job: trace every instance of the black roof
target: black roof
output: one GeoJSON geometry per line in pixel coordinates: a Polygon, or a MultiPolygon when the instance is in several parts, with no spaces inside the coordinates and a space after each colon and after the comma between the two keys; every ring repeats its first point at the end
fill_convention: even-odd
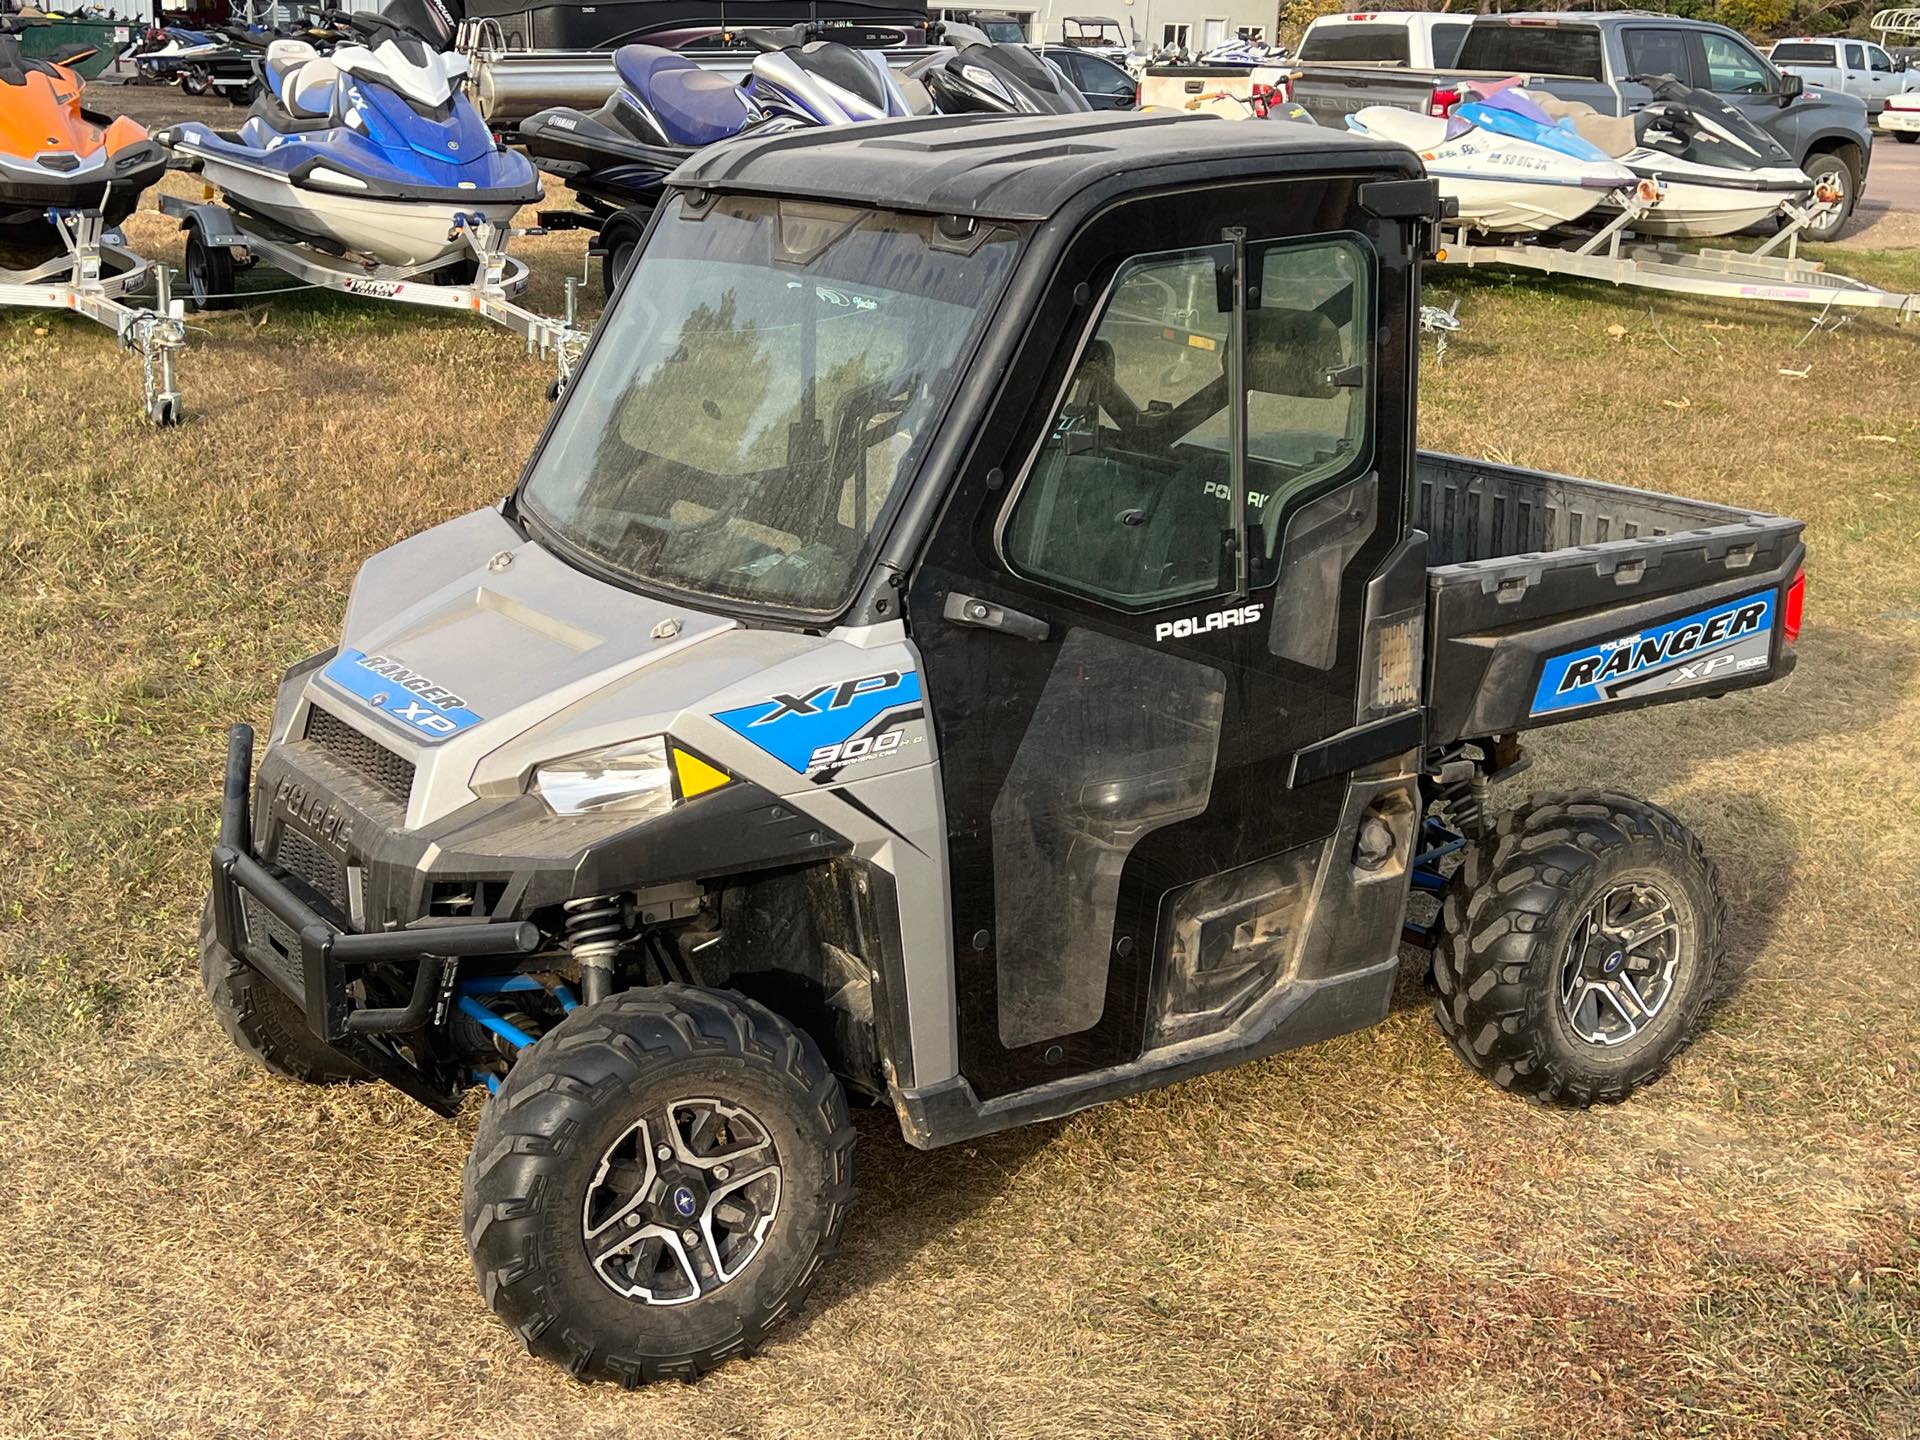
{"type": "Polygon", "coordinates": [[[1008,220],[1045,220],[1089,188],[1125,178],[1142,191],[1184,178],[1200,181],[1362,170],[1417,177],[1422,171],[1412,152],[1402,146],[1337,130],[1283,121],[1231,121],[1218,116],[1157,113],[1099,112],[1068,116],[942,116],[806,130],[705,148],[683,164],[671,180],[678,187],[835,200],[902,210],[1008,220]]]}

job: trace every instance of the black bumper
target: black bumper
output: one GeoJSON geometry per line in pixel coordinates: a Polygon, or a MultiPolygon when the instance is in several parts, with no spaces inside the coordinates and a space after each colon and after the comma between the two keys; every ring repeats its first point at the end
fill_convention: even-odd
{"type": "Polygon", "coordinates": [[[381,1037],[417,1032],[435,1020],[450,1001],[453,976],[447,962],[464,958],[528,956],[542,948],[540,929],[529,921],[436,923],[375,933],[356,933],[343,929],[321,914],[253,852],[250,812],[253,732],[242,724],[230,731],[219,843],[212,854],[211,908],[215,937],[222,947],[269,979],[301,1008],[314,1035],[344,1056],[437,1110],[451,1111],[458,1091],[438,1083],[381,1037]],[[347,990],[357,971],[371,964],[416,966],[410,997],[404,1006],[356,1009],[347,990]],[[249,898],[298,938],[297,966],[253,944],[242,904],[249,898]]]}

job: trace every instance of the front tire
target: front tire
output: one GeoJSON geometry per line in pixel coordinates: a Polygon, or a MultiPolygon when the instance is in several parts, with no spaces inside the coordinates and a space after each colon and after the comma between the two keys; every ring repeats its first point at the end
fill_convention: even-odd
{"type": "Polygon", "coordinates": [[[465,1229],[478,1283],[489,1304],[535,1354],[564,1366],[577,1378],[638,1385],[669,1376],[691,1381],[730,1356],[753,1353],[776,1324],[798,1310],[836,1248],[853,1194],[853,1132],[842,1088],[811,1039],[762,1006],[735,994],[671,985],[631,991],[576,1010],[519,1059],[483,1113],[463,1179],[465,1229]]]}
{"type": "Polygon", "coordinates": [[[1695,836],[1669,812],[1644,800],[1613,792],[1578,792],[1539,798],[1502,817],[1492,835],[1470,844],[1443,900],[1443,937],[1435,956],[1436,1013],[1442,1030],[1465,1063],[1503,1088],[1539,1101],[1578,1107],[1617,1102],[1658,1078],[1696,1033],[1724,962],[1724,902],[1714,867],[1695,836]]]}

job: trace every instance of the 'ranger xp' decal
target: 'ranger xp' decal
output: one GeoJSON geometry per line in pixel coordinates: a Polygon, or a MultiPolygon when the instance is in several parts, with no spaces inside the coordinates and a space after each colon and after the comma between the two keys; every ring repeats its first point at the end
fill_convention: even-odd
{"type": "Polygon", "coordinates": [[[437,743],[481,721],[482,717],[467,707],[464,699],[403,664],[384,656],[369,656],[355,649],[345,649],[321,672],[326,679],[409,731],[418,740],[437,743]]]}
{"type": "Polygon", "coordinates": [[[1702,684],[1765,669],[1769,663],[1776,606],[1774,593],[1770,591],[1749,595],[1618,638],[1548,658],[1530,712],[1540,715],[1702,684]]]}
{"type": "Polygon", "coordinates": [[[917,673],[889,671],[806,688],[800,693],[779,693],[754,703],[717,713],[712,717],[797,772],[825,780],[848,766],[898,756],[925,742],[920,682],[917,673]]]}

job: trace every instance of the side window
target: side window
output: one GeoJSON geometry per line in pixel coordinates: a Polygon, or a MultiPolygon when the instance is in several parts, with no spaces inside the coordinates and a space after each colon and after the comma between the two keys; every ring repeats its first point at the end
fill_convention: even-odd
{"type": "Polygon", "coordinates": [[[1360,239],[1342,237],[1254,247],[1249,254],[1249,273],[1258,291],[1250,297],[1246,319],[1247,467],[1251,583],[1256,589],[1274,580],[1283,522],[1297,498],[1317,493],[1359,472],[1371,458],[1372,328],[1374,251],[1360,239]]]}
{"type": "Polygon", "coordinates": [[[1876,73],[1892,73],[1894,68],[1888,53],[1876,46],[1867,46],[1866,50],[1870,67],[1876,73]]]}
{"type": "Polygon", "coordinates": [[[1117,276],[1093,336],[1078,357],[1065,394],[1004,522],[1001,543],[1005,560],[1016,572],[1122,609],[1144,610],[1220,593],[1234,586],[1232,494],[1227,369],[1232,322],[1230,287],[1232,247],[1216,246],[1135,258],[1117,276]]]}
{"type": "Polygon", "coordinates": [[[1864,53],[1861,45],[1849,43],[1844,48],[1847,69],[1861,70],[1866,68],[1864,53]]]}
{"type": "Polygon", "coordinates": [[[1623,45],[1630,77],[1647,78],[1670,75],[1690,85],[1690,69],[1685,32],[1671,27],[1630,27],[1623,30],[1623,45]]]}
{"type": "Polygon", "coordinates": [[[1727,36],[1709,32],[1702,35],[1703,50],[1707,73],[1707,89],[1721,94],[1765,94],[1773,89],[1770,73],[1757,56],[1743,44],[1727,36]]]}
{"type": "Polygon", "coordinates": [[[1436,24],[1431,31],[1432,63],[1437,68],[1448,69],[1456,66],[1461,49],[1470,28],[1470,24],[1436,24]]]}
{"type": "Polygon", "coordinates": [[[1082,74],[1082,88],[1087,94],[1110,96],[1132,96],[1137,89],[1132,78],[1123,68],[1098,60],[1083,57],[1082,74]]]}

